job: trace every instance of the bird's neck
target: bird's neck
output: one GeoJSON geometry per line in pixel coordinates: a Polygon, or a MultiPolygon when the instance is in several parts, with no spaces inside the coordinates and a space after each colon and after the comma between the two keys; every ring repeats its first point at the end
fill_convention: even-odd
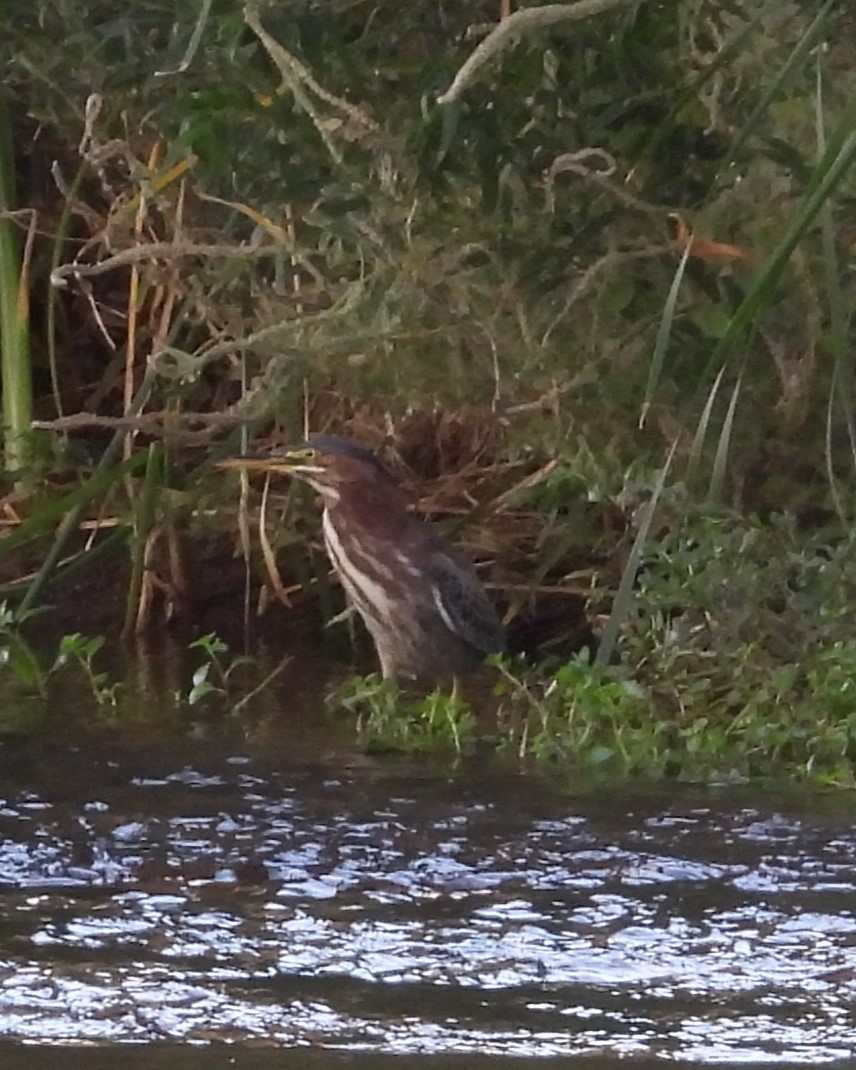
{"type": "Polygon", "coordinates": [[[324,500],[324,510],[331,523],[337,524],[341,521],[350,526],[367,527],[374,531],[390,532],[396,530],[409,519],[407,496],[397,487],[384,487],[380,490],[374,487],[366,487],[356,494],[343,495],[334,500],[324,500]]]}

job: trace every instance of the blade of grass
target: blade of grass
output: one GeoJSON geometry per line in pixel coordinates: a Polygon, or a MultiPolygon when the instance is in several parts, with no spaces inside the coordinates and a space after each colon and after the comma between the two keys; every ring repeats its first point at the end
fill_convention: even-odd
{"type": "Polygon", "coordinates": [[[755,130],[772,102],[794,72],[801,68],[823,32],[828,14],[838,0],[827,0],[800,38],[771,84],[767,88],[741,129],[720,169],[720,174],[725,173],[737,157],[738,153],[755,130]]]}
{"type": "Polygon", "coordinates": [[[715,502],[720,500],[724,484],[729,450],[737,403],[742,385],[742,371],[736,382],[733,389],[718,441],[708,495],[709,501],[715,502]]]}
{"type": "MultiPolygon", "coordinates": [[[[820,214],[823,274],[830,321],[829,340],[834,362],[831,397],[838,396],[848,435],[851,457],[856,470],[856,416],[853,403],[853,375],[850,361],[846,359],[849,316],[845,309],[845,301],[842,285],[842,275],[836,240],[836,227],[833,201],[831,197],[823,204],[820,214]]],[[[823,101],[823,54],[818,53],[816,68],[815,124],[818,155],[821,160],[826,152],[826,137],[823,101]]],[[[828,408],[826,450],[832,449],[831,412],[828,408]]],[[[841,500],[833,481],[830,485],[837,510],[841,516],[841,500]]],[[[831,477],[833,472],[833,456],[828,452],[827,467],[831,477]]]]}
{"type": "Polygon", "coordinates": [[[724,364],[720,369],[708,394],[694,437],[687,466],[688,478],[692,478],[697,470],[710,421],[714,404],[726,369],[724,364]]]}
{"type": "Polygon", "coordinates": [[[633,591],[647,536],[677,448],[677,438],[673,443],[655,484],[650,500],[644,508],[635,539],[623,571],[607,623],[604,628],[594,661],[594,666],[602,668],[608,665],[612,658],[616,645],[621,624],[628,616],[633,596],[633,591]]]}
{"type": "MultiPolygon", "coordinates": [[[[117,525],[106,530],[103,537],[85,550],[75,553],[57,563],[52,579],[64,578],[90,566],[113,549],[117,548],[125,542],[129,529],[124,525],[117,525]]],[[[30,576],[0,585],[0,598],[14,598],[25,593],[32,581],[30,576]]],[[[39,613],[40,608],[30,612],[39,613]]]]}
{"type": "Polygon", "coordinates": [[[835,405],[838,368],[834,368],[827,406],[824,451],[825,464],[831,495],[836,512],[844,525],[849,523],[838,486],[834,468],[833,451],[833,417],[835,405]]]}
{"type": "Polygon", "coordinates": [[[54,530],[67,515],[77,509],[82,509],[91,501],[108,490],[127,473],[140,467],[142,457],[136,457],[111,469],[96,470],[86,482],[60,498],[42,502],[25,521],[4,535],[0,542],[0,559],[6,557],[28,542],[54,530]]]}
{"type": "Polygon", "coordinates": [[[763,310],[770,302],[793,252],[805,234],[815,222],[824,205],[849,171],[856,157],[856,108],[851,107],[842,121],[814,173],[807,189],[800,209],[764,268],[757,274],[748,292],[734,313],[725,332],[715,347],[708,362],[707,375],[717,365],[722,366],[738,342],[749,336],[763,310]]]}
{"type": "Polygon", "coordinates": [[[190,66],[197,51],[209,17],[212,0],[202,0],[200,12],[183,58],[176,68],[153,72],[156,78],[184,73],[190,66]]]}
{"type": "Polygon", "coordinates": [[[32,383],[30,361],[28,282],[27,273],[29,242],[26,253],[22,254],[14,222],[8,215],[15,208],[15,166],[11,119],[5,98],[0,93],[0,374],[2,378],[2,399],[5,464],[8,471],[18,472],[26,466],[28,451],[27,443],[32,417],[32,383]]]}
{"type": "Polygon", "coordinates": [[[658,384],[673,323],[680,289],[693,242],[688,241],[672,281],[660,322],[654,347],[645,395],[639,419],[639,429],[643,427],[655,392],[658,384]]]}

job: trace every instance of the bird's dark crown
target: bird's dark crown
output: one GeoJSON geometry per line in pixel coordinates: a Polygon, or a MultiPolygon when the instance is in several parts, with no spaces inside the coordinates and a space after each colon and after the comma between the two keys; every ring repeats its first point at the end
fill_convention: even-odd
{"type": "Polygon", "coordinates": [[[287,457],[297,454],[302,450],[314,450],[323,457],[343,456],[371,466],[376,473],[391,480],[391,475],[388,469],[373,452],[350,439],[343,436],[328,434],[309,435],[306,440],[288,448],[286,452],[287,457]]]}
{"type": "Polygon", "coordinates": [[[304,449],[313,449],[323,454],[344,455],[373,465],[382,467],[381,463],[373,452],[346,437],[332,434],[311,435],[306,439],[288,448],[288,452],[304,449]]]}

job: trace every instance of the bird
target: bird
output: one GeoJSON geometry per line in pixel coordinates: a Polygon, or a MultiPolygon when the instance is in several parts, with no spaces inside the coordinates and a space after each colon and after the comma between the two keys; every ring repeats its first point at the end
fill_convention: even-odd
{"type": "Polygon", "coordinates": [[[325,550],[345,592],[347,600],[362,619],[375,645],[383,677],[400,683],[452,680],[473,671],[491,655],[505,652],[504,628],[469,558],[427,522],[409,513],[407,496],[377,455],[347,437],[318,433],[293,446],[240,455],[220,462],[221,467],[287,474],[310,485],[320,496],[325,550]]]}

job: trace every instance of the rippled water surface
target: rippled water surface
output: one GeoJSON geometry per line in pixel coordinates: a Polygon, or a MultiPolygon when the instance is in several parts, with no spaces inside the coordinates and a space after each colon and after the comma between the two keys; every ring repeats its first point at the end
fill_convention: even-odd
{"type": "Polygon", "coordinates": [[[475,759],[455,773],[348,753],[302,725],[259,737],[173,741],[158,746],[4,743],[0,748],[0,1060],[3,1070],[116,1066],[116,1043],[127,1067],[304,1067],[406,1065],[448,1067],[539,1065],[551,1057],[593,1068],[673,1064],[850,1065],[856,1042],[856,840],[851,799],[843,794],[805,800],[759,792],[601,789],[568,794],[475,759]],[[103,1045],[75,1051],[43,1045],[103,1045]]]}

